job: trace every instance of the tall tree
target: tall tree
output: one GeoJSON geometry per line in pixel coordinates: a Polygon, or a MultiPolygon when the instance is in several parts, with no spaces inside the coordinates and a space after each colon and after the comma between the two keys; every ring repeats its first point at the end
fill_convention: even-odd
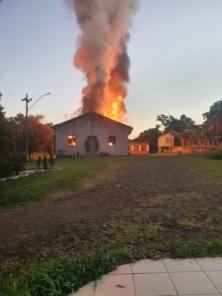
{"type": "Polygon", "coordinates": [[[179,119],[174,117],[171,115],[167,116],[167,115],[162,114],[158,116],[156,120],[159,121],[164,128],[164,132],[168,132],[173,131],[180,133],[185,133],[183,134],[189,135],[196,127],[195,123],[191,118],[186,116],[187,115],[182,114],[179,119]]]}
{"type": "Polygon", "coordinates": [[[203,116],[204,119],[208,120],[215,119],[219,117],[222,117],[222,99],[216,102],[211,106],[209,111],[204,113],[203,116]]]}

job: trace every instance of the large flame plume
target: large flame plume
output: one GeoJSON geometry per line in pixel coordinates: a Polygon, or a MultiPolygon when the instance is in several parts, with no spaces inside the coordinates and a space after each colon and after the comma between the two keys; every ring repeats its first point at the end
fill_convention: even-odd
{"type": "Polygon", "coordinates": [[[87,84],[82,91],[82,104],[81,113],[93,112],[101,114],[115,120],[122,121],[126,112],[126,109],[124,100],[127,94],[127,84],[129,81],[129,71],[130,61],[127,52],[127,44],[129,40],[129,29],[133,15],[136,10],[138,0],[67,0],[72,6],[76,14],[77,20],[82,31],[78,41],[78,48],[74,58],[74,63],[85,75],[87,84]]]}

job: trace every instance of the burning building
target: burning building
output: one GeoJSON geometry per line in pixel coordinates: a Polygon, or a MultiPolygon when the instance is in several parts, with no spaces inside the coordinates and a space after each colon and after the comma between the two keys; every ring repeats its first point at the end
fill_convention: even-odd
{"type": "Polygon", "coordinates": [[[56,153],[62,155],[95,155],[100,154],[123,155],[128,154],[128,136],[131,132],[132,128],[126,124],[126,114],[125,99],[127,95],[127,85],[129,81],[129,72],[130,60],[127,51],[127,47],[130,37],[129,30],[133,16],[137,8],[138,0],[66,0],[70,7],[74,12],[81,31],[78,41],[77,48],[74,58],[74,65],[83,72],[86,83],[82,90],[81,101],[81,106],[79,110],[79,116],[62,123],[55,126],[56,136],[56,153]]]}
{"type": "Polygon", "coordinates": [[[55,125],[56,143],[56,152],[57,156],[72,156],[74,157],[84,155],[92,156],[97,155],[128,155],[128,135],[132,132],[132,128],[124,124],[98,114],[94,113],[85,113],[85,114],[69,120],[60,124],[55,125]]]}

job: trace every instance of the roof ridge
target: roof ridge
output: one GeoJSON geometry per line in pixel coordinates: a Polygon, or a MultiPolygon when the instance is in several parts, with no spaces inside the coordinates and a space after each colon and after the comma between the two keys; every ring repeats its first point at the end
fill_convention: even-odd
{"type": "Polygon", "coordinates": [[[63,124],[67,123],[71,121],[76,120],[82,117],[89,115],[97,116],[104,119],[108,120],[120,125],[130,128],[132,128],[131,126],[118,121],[110,118],[98,113],[92,112],[88,112],[83,114],[82,114],[78,116],[77,116],[65,121],[54,125],[54,127],[59,126],[63,124]]]}

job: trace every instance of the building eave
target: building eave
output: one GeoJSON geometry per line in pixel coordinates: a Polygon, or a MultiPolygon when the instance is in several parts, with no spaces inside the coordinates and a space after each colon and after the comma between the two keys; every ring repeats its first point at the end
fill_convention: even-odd
{"type": "Polygon", "coordinates": [[[109,118],[100,114],[91,112],[92,113],[88,112],[90,113],[86,113],[70,119],[66,121],[56,124],[52,127],[56,128],[59,127],[70,122],[72,122],[84,117],[89,116],[97,116],[95,117],[100,118],[108,121],[122,126],[128,129],[128,132],[130,135],[133,130],[133,127],[130,126],[115,120],[109,118]]]}

